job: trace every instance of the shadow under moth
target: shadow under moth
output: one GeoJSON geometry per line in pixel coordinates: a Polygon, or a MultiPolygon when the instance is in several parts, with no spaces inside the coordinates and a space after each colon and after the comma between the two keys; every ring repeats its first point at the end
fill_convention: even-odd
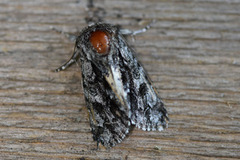
{"type": "Polygon", "coordinates": [[[162,101],[158,96],[151,84],[150,80],[145,71],[141,65],[134,56],[135,52],[128,44],[124,37],[127,35],[134,35],[145,31],[150,27],[148,26],[141,30],[135,31],[126,30],[122,29],[118,26],[104,23],[95,23],[82,30],[76,40],[74,52],[70,60],[57,69],[56,70],[57,72],[65,69],[74,63],[80,60],[82,75],[82,79],[86,104],[89,112],[91,131],[93,135],[93,139],[97,142],[97,147],[100,143],[108,148],[114,146],[122,141],[129,132],[132,126],[135,126],[146,131],[160,131],[167,127],[168,117],[167,112],[162,101]]]}

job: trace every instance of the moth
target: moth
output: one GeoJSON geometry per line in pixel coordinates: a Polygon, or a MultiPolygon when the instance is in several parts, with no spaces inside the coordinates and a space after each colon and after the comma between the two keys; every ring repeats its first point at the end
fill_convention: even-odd
{"type": "Polygon", "coordinates": [[[168,115],[163,103],[152,86],[150,80],[142,66],[135,57],[135,51],[129,45],[123,36],[138,34],[148,29],[148,26],[141,30],[135,31],[126,30],[122,29],[118,26],[104,23],[96,23],[83,29],[77,38],[73,54],[69,61],[68,61],[56,70],[57,72],[64,70],[71,65],[79,60],[81,68],[83,85],[86,104],[89,112],[91,131],[93,135],[93,139],[97,142],[97,147],[100,143],[107,148],[114,146],[122,141],[130,131],[133,126],[146,131],[160,131],[167,127],[168,115]]]}

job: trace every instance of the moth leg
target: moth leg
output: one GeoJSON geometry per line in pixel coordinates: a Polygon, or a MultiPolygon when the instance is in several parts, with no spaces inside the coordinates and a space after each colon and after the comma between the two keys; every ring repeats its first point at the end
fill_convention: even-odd
{"type": "Polygon", "coordinates": [[[151,27],[154,22],[155,24],[155,20],[153,20],[153,21],[143,28],[139,30],[132,31],[127,29],[120,29],[120,33],[123,35],[129,35],[133,36],[138,34],[141,33],[145,32],[151,27]]]}
{"type": "Polygon", "coordinates": [[[64,70],[70,66],[74,63],[76,63],[79,57],[79,53],[75,51],[70,59],[71,60],[69,60],[61,66],[54,71],[57,72],[64,70]]]}

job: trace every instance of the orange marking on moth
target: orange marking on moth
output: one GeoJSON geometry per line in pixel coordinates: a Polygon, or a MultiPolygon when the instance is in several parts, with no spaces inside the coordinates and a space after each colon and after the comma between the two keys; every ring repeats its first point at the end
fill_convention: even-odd
{"type": "Polygon", "coordinates": [[[90,41],[92,45],[97,52],[98,53],[104,55],[106,55],[108,53],[110,45],[109,47],[109,42],[110,44],[109,40],[110,41],[107,33],[103,31],[98,30],[93,32],[92,32],[90,37],[90,41]]]}

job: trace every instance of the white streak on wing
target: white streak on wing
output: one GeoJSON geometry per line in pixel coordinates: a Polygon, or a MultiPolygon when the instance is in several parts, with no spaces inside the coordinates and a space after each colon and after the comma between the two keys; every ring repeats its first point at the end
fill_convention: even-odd
{"type": "Polygon", "coordinates": [[[112,68],[110,68],[108,76],[105,77],[110,86],[115,94],[118,98],[120,102],[123,106],[127,106],[129,109],[129,105],[127,101],[127,92],[124,91],[123,83],[122,82],[121,73],[118,67],[116,68],[112,66],[110,67],[112,68]]]}

